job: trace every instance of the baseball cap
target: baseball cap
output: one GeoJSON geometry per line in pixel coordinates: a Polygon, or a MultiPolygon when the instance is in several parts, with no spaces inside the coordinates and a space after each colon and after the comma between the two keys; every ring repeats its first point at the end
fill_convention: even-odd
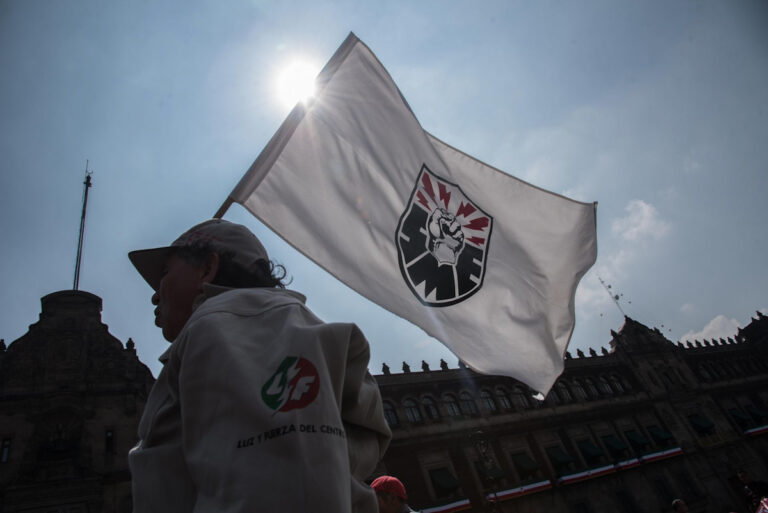
{"type": "Polygon", "coordinates": [[[163,267],[169,255],[176,249],[193,245],[198,242],[205,242],[218,252],[227,252],[233,255],[233,262],[247,272],[255,268],[256,263],[261,260],[269,260],[267,251],[255,235],[245,226],[220,219],[213,219],[203,222],[193,227],[184,233],[169,246],[133,251],[128,254],[130,260],[141,275],[154,290],[158,289],[162,276],[163,267]]]}
{"type": "Polygon", "coordinates": [[[407,501],[406,489],[400,480],[392,476],[385,475],[377,478],[371,483],[371,487],[377,492],[385,492],[390,493],[398,497],[403,501],[407,501]]]}

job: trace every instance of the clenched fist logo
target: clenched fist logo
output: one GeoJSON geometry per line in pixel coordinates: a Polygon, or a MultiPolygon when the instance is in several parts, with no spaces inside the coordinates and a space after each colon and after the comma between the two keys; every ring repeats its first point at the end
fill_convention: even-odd
{"type": "Polygon", "coordinates": [[[429,237],[428,242],[428,249],[433,256],[437,259],[440,264],[448,263],[455,266],[457,257],[464,247],[464,235],[461,225],[457,220],[455,215],[443,208],[437,207],[429,217],[428,226],[429,237]]]}
{"type": "Polygon", "coordinates": [[[398,263],[405,282],[417,299],[424,305],[430,307],[446,307],[460,303],[475,294],[483,285],[493,218],[463,192],[460,186],[434,174],[423,164],[415,180],[410,197],[400,218],[395,236],[398,253],[398,263]]]}

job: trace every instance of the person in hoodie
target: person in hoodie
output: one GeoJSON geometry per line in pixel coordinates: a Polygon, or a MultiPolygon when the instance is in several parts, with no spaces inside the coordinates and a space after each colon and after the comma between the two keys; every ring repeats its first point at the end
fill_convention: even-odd
{"type": "Polygon", "coordinates": [[[129,453],[135,513],[223,513],[288,511],[369,512],[377,509],[376,495],[364,482],[386,450],[391,434],[384,417],[379,389],[367,369],[370,352],[366,339],[354,324],[323,322],[306,307],[304,296],[285,288],[285,269],[272,263],[263,245],[246,227],[215,218],[192,227],[169,246],[130,252],[129,259],[154,291],[155,322],[170,345],[159,359],[164,364],[147,401],[138,430],[139,442],[129,453]]]}

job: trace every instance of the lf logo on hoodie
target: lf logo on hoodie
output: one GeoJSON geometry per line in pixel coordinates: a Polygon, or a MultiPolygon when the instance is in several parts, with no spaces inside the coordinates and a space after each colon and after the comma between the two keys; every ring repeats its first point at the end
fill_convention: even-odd
{"type": "Polygon", "coordinates": [[[276,412],[285,412],[306,407],[316,398],[319,391],[319,377],[316,368],[310,361],[300,357],[289,356],[283,360],[276,371],[263,386],[261,392],[262,398],[267,405],[276,412]]]}

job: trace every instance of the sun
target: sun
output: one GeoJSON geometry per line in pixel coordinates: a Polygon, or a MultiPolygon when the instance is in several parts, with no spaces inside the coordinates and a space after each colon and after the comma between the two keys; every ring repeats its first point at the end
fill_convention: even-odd
{"type": "Polygon", "coordinates": [[[315,79],[319,71],[319,67],[306,60],[294,60],[288,64],[279,72],[276,84],[277,96],[280,103],[287,108],[291,108],[299,101],[305,102],[311,98],[315,92],[315,79]]]}

